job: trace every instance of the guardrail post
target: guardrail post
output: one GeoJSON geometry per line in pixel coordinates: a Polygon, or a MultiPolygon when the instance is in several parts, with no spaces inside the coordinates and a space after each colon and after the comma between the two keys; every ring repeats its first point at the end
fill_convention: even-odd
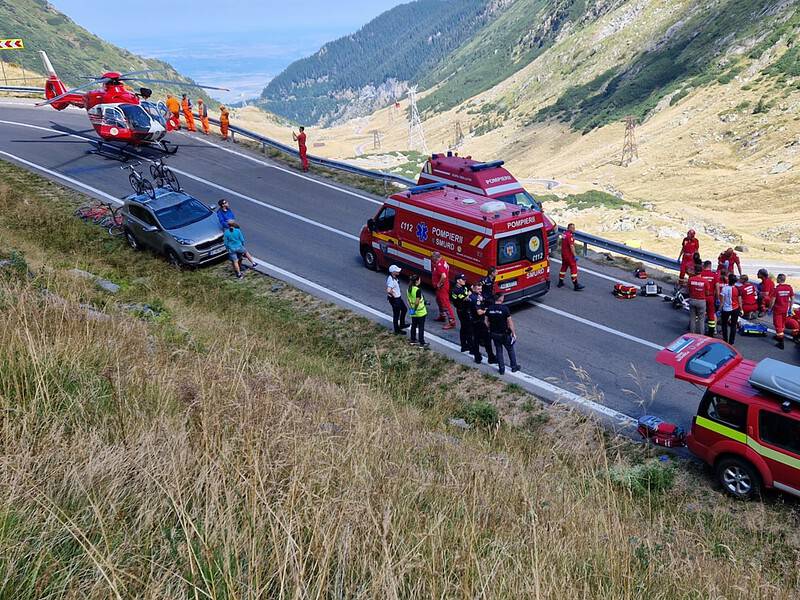
{"type": "Polygon", "coordinates": [[[235,131],[231,130],[231,139],[232,143],[236,143],[235,135],[235,131]]]}
{"type": "Polygon", "coordinates": [[[262,141],[261,145],[262,147],[262,154],[266,154],[266,143],[262,141]]]}
{"type": "Polygon", "coordinates": [[[584,257],[587,257],[588,255],[588,245],[584,240],[583,245],[583,251],[582,253],[584,257]]]}

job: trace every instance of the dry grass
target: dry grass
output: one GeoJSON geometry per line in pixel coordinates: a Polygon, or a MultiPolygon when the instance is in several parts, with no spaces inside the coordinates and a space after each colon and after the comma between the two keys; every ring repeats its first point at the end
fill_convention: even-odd
{"type": "Polygon", "coordinates": [[[699,470],[653,463],[648,453],[565,411],[532,405],[527,426],[447,431],[444,421],[482,392],[502,406],[521,406],[524,394],[434,355],[423,358],[372,324],[265,278],[250,278],[242,285],[228,277],[225,267],[178,274],[148,255],[137,255],[68,215],[75,195],[0,162],[0,257],[22,250],[34,276],[6,266],[0,279],[0,598],[530,598],[795,598],[800,593],[798,515],[792,502],[736,503],[711,490],[699,470]],[[76,265],[123,283],[119,296],[108,296],[65,271],[76,265]],[[120,309],[121,302],[148,302],[163,310],[157,320],[140,319],[120,309]],[[653,476],[636,486],[619,484],[644,472],[653,476]],[[85,305],[108,316],[89,317],[85,305]]]}

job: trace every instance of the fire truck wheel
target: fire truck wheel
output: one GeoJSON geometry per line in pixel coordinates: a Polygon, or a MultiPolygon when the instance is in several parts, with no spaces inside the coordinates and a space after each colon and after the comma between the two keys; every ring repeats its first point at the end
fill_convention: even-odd
{"type": "Polygon", "coordinates": [[[377,257],[372,249],[368,247],[363,247],[361,253],[364,265],[368,269],[374,271],[378,271],[378,266],[377,257]]]}
{"type": "Polygon", "coordinates": [[[716,472],[717,478],[725,491],[732,496],[741,500],[749,500],[760,494],[761,483],[759,475],[755,468],[748,462],[742,459],[735,457],[726,457],[719,461],[716,466],[716,472]]]}

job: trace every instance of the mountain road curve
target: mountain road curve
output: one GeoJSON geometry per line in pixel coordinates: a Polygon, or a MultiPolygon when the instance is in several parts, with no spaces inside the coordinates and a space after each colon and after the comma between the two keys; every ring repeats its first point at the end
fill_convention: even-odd
{"type": "MultiPolygon", "coordinates": [[[[381,313],[388,312],[384,286],[386,274],[369,271],[362,266],[358,250],[358,234],[365,221],[376,213],[382,199],[311,175],[303,174],[218,138],[179,134],[172,137],[182,148],[167,160],[188,192],[212,205],[221,197],[228,197],[247,237],[249,251],[281,272],[294,274],[298,280],[313,282],[311,294],[325,288],[381,313]]],[[[517,352],[525,373],[581,395],[585,395],[607,407],[633,417],[650,412],[688,426],[702,392],[685,383],[675,381],[670,370],[654,362],[656,351],[686,331],[688,317],[659,298],[641,298],[620,302],[611,295],[612,279],[633,280],[630,274],[615,268],[582,261],[584,292],[574,292],[570,286],[552,290],[540,301],[513,308],[519,336],[517,352]]],[[[81,138],[96,139],[82,111],[56,111],[0,102],[0,156],[79,190],[82,185],[119,199],[131,192],[125,174],[118,168],[119,163],[88,152],[91,146],[81,138]]],[[[796,363],[799,354],[791,343],[782,353],[768,339],[739,337],[736,344],[746,357],[756,360],[769,356],[796,363]]],[[[439,337],[458,343],[458,330],[444,331],[433,321],[428,328],[439,337]]],[[[552,264],[554,282],[558,264],[552,264]]]]}

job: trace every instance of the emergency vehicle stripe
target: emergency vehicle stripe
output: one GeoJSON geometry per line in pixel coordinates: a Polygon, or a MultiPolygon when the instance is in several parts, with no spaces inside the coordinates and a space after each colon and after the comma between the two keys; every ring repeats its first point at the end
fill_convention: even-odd
{"type": "Polygon", "coordinates": [[[522,187],[520,186],[519,182],[511,183],[493,187],[487,188],[485,193],[490,196],[496,194],[518,190],[522,191],[522,187]]]}
{"type": "Polygon", "coordinates": [[[440,214],[435,212],[398,201],[390,198],[386,200],[386,204],[437,220],[460,226],[469,230],[486,235],[491,236],[493,232],[491,229],[474,224],[470,222],[440,214]]]}
{"type": "Polygon", "coordinates": [[[791,467],[796,469],[800,469],[800,460],[781,452],[765,446],[743,433],[723,425],[717,422],[698,415],[696,418],[696,424],[712,431],[741,443],[745,444],[761,456],[791,467]]]}
{"type": "Polygon", "coordinates": [[[484,239],[483,236],[477,235],[472,239],[471,243],[470,241],[470,246],[475,246],[484,239]]]}
{"type": "Polygon", "coordinates": [[[736,430],[706,418],[698,415],[695,420],[696,424],[712,431],[746,445],[748,437],[745,433],[737,431],[736,430]]]}
{"type": "Polygon", "coordinates": [[[498,239],[515,235],[517,234],[535,230],[543,227],[543,223],[539,223],[531,226],[515,230],[499,233],[495,235],[495,239],[498,239]]]}
{"type": "Polygon", "coordinates": [[[395,244],[398,243],[398,239],[384,234],[377,233],[373,233],[373,236],[384,241],[395,243],[395,244]]]}
{"type": "Polygon", "coordinates": [[[483,240],[478,246],[479,249],[482,249],[486,247],[486,245],[488,245],[491,240],[490,238],[484,238],[483,240]]]}
{"type": "MultiPolygon", "coordinates": [[[[450,256],[446,256],[447,260],[450,264],[452,266],[481,275],[487,275],[487,270],[475,266],[461,261],[450,256]]],[[[428,256],[432,255],[432,251],[409,243],[404,240],[403,245],[406,248],[423,255],[428,256]]]]}
{"type": "MultiPolygon", "coordinates": [[[[386,254],[388,254],[402,258],[414,264],[424,267],[426,266],[426,261],[423,259],[400,251],[394,248],[390,247],[385,250],[386,254]]],[[[376,243],[373,243],[373,247],[380,250],[380,244],[376,243]]]]}
{"type": "Polygon", "coordinates": [[[499,273],[497,276],[497,281],[503,281],[509,279],[515,278],[527,274],[528,272],[535,271],[541,269],[545,269],[548,265],[547,261],[543,261],[529,267],[525,267],[504,273],[499,273]]]}

